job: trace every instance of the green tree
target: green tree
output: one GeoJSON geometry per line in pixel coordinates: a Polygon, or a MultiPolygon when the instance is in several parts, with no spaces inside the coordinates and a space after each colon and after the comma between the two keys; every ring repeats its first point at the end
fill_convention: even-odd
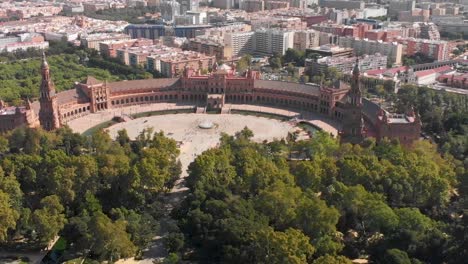
{"type": "Polygon", "coordinates": [[[12,206],[9,195],[0,190],[0,242],[4,242],[7,240],[8,234],[8,230],[13,230],[16,226],[16,222],[19,218],[19,213],[15,210],[12,207],[12,206]]]}
{"type": "Polygon", "coordinates": [[[334,81],[342,79],[343,73],[336,68],[334,67],[329,67],[327,70],[326,75],[326,79],[329,80],[334,81]]]}
{"type": "Polygon", "coordinates": [[[114,222],[101,212],[97,212],[92,218],[89,224],[89,230],[91,235],[92,233],[91,249],[94,254],[98,255],[101,260],[115,261],[121,258],[126,258],[134,256],[136,252],[136,247],[131,241],[128,233],[126,233],[126,222],[122,220],[118,220],[114,222]]]}
{"type": "Polygon", "coordinates": [[[295,49],[293,49],[289,48],[285,53],[285,54],[282,59],[283,62],[286,63],[292,63],[296,66],[304,66],[305,58],[305,53],[306,52],[295,49]]]}
{"type": "Polygon", "coordinates": [[[277,54],[275,54],[269,58],[269,62],[270,66],[274,69],[278,69],[282,68],[283,63],[282,60],[281,56],[277,54]]]}
{"type": "Polygon", "coordinates": [[[256,205],[259,211],[262,212],[269,217],[271,225],[277,229],[282,230],[290,226],[296,217],[296,209],[297,205],[296,203],[300,198],[302,194],[300,188],[287,186],[283,182],[278,182],[263,191],[261,191],[257,198],[256,205]]]}
{"type": "Polygon", "coordinates": [[[170,232],[164,239],[164,244],[167,251],[171,253],[179,252],[183,247],[185,242],[184,241],[184,237],[183,233],[177,232],[170,232]]]}
{"type": "Polygon", "coordinates": [[[33,222],[36,230],[38,234],[39,242],[45,244],[49,242],[61,231],[64,226],[66,222],[65,214],[63,214],[64,208],[60,202],[59,197],[55,195],[51,195],[46,197],[41,200],[40,205],[40,209],[35,210],[33,213],[33,222]]]}
{"type": "Polygon", "coordinates": [[[237,63],[237,71],[242,72],[243,72],[249,68],[251,66],[252,56],[248,54],[245,54],[237,63]]]}
{"type": "Polygon", "coordinates": [[[387,264],[410,264],[412,263],[406,252],[396,249],[388,249],[385,255],[384,263],[387,264]]]}
{"type": "Polygon", "coordinates": [[[314,253],[315,249],[309,242],[309,238],[299,230],[291,228],[288,229],[283,232],[275,231],[271,228],[266,229],[255,232],[252,244],[253,250],[255,253],[255,263],[307,263],[314,253]]]}

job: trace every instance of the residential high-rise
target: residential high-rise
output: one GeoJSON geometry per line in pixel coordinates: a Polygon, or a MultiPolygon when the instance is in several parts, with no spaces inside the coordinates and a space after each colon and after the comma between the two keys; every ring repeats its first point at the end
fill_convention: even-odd
{"type": "Polygon", "coordinates": [[[390,1],[389,4],[387,16],[396,18],[401,11],[411,11],[415,9],[415,1],[413,0],[400,0],[396,1],[390,1]]]}
{"type": "MultiPolygon", "coordinates": [[[[306,59],[305,66],[310,68],[315,76],[316,75],[324,73],[331,67],[335,68],[344,73],[350,73],[355,65],[356,57],[324,57],[316,60],[312,59],[306,59]]],[[[365,55],[359,58],[360,64],[360,70],[365,71],[369,70],[387,68],[387,56],[382,55],[378,53],[374,55],[365,55]]]]}
{"type": "Polygon", "coordinates": [[[411,56],[419,52],[428,56],[436,60],[449,60],[451,52],[455,46],[455,42],[444,41],[440,40],[433,40],[423,39],[410,38],[406,39],[399,39],[398,41],[403,44],[406,48],[406,54],[411,56]]]}
{"type": "Polygon", "coordinates": [[[321,0],[319,5],[322,7],[334,8],[339,9],[364,9],[365,5],[365,1],[358,1],[338,0],[321,0]]]}
{"type": "Polygon", "coordinates": [[[296,49],[304,51],[311,48],[318,47],[320,44],[320,32],[310,29],[308,30],[304,30],[296,31],[294,35],[294,49],[296,49]]]}
{"type": "Polygon", "coordinates": [[[361,56],[365,54],[372,55],[378,53],[388,56],[388,61],[397,64],[401,64],[402,57],[403,53],[403,47],[400,43],[391,42],[373,41],[366,39],[361,39],[349,37],[339,37],[338,42],[340,47],[344,47],[353,48],[356,56],[361,56]]]}
{"type": "Polygon", "coordinates": [[[252,53],[255,49],[255,32],[251,31],[246,31],[248,32],[230,32],[226,33],[224,39],[225,45],[231,47],[232,55],[232,57],[239,57],[245,54],[247,54],[252,53]]]}
{"type": "Polygon", "coordinates": [[[440,34],[437,26],[433,23],[419,23],[420,32],[420,36],[419,37],[423,39],[436,40],[440,40],[440,34]]]}
{"type": "Polygon", "coordinates": [[[174,16],[180,15],[181,8],[181,4],[179,2],[172,0],[168,1],[165,1],[160,4],[161,14],[162,18],[166,21],[172,21],[174,18],[174,16]]]}
{"type": "Polygon", "coordinates": [[[60,127],[60,117],[58,109],[58,105],[56,93],[55,86],[53,82],[50,77],[50,69],[44,53],[43,52],[43,56],[41,68],[42,80],[40,88],[40,103],[39,120],[41,127],[45,130],[50,131],[56,129],[60,127]]]}
{"type": "Polygon", "coordinates": [[[259,29],[255,31],[255,51],[259,53],[266,54],[277,54],[284,55],[287,49],[293,48],[294,38],[294,31],[290,31],[274,29],[259,29]]]}
{"type": "Polygon", "coordinates": [[[199,5],[199,4],[198,0],[177,0],[177,1],[180,5],[180,14],[184,14],[188,11],[198,11],[199,5]]]}

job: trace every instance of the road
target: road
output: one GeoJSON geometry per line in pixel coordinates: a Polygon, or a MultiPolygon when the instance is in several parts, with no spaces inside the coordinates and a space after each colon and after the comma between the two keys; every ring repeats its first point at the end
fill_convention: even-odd
{"type": "Polygon", "coordinates": [[[468,95],[468,89],[454,88],[440,85],[434,84],[436,85],[429,85],[428,87],[435,90],[442,91],[446,91],[446,92],[459,94],[468,95]]]}

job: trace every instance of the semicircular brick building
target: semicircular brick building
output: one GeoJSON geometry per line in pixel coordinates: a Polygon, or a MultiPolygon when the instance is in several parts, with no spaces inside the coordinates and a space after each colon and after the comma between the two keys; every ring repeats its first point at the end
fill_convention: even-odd
{"type": "Polygon", "coordinates": [[[12,129],[22,125],[35,126],[39,124],[48,131],[57,128],[73,119],[92,113],[133,105],[152,104],[167,102],[180,103],[220,110],[231,104],[256,105],[264,105],[276,108],[291,109],[314,113],[341,122],[343,128],[340,132],[341,139],[346,142],[359,143],[366,137],[371,136],[379,140],[386,137],[399,139],[401,143],[408,145],[419,138],[421,127],[419,116],[413,112],[401,115],[391,114],[373,102],[362,97],[359,78],[360,74],[357,61],[351,85],[339,81],[328,87],[315,84],[306,84],[277,81],[261,80],[259,72],[248,70],[243,76],[235,75],[235,70],[226,65],[216,66],[211,73],[203,75],[189,68],[185,69],[182,76],[178,78],[152,79],[112,82],[100,81],[92,77],[76,83],[74,89],[56,93],[45,57],[42,66],[42,82],[39,102],[35,102],[29,107],[18,108],[13,117],[11,108],[0,105],[0,132],[12,129]],[[39,121],[36,117],[35,113],[39,113],[39,121]]]}

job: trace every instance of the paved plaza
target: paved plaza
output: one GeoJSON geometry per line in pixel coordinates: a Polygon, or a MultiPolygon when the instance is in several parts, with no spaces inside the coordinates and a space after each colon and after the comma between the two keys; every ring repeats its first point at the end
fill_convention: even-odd
{"type": "MultiPolygon", "coordinates": [[[[74,131],[78,133],[82,133],[91,128],[109,120],[116,116],[131,115],[139,113],[159,111],[175,110],[194,109],[194,105],[187,104],[165,103],[159,103],[157,104],[152,104],[136,105],[109,109],[95,113],[89,114],[84,114],[68,122],[67,125],[74,131]]],[[[232,110],[236,110],[256,112],[280,115],[300,120],[311,124],[335,136],[336,136],[340,127],[340,123],[315,113],[297,111],[278,108],[267,106],[261,106],[242,104],[228,104],[225,106],[232,110]]]]}
{"type": "Polygon", "coordinates": [[[183,168],[183,176],[186,175],[185,169],[193,159],[204,151],[210,148],[216,147],[219,142],[220,134],[223,132],[232,135],[246,127],[252,130],[254,134],[253,140],[260,142],[265,140],[269,141],[286,137],[289,132],[293,132],[297,130],[292,122],[284,122],[274,119],[270,119],[259,117],[234,114],[168,114],[170,115],[153,116],[140,118],[121,123],[116,124],[108,128],[110,135],[114,138],[119,130],[126,129],[130,138],[134,138],[145,128],[153,128],[155,132],[162,130],[169,137],[181,143],[180,147],[181,153],[180,158],[183,168]],[[205,129],[199,128],[199,124],[206,121],[214,123],[213,129],[205,129]]]}

